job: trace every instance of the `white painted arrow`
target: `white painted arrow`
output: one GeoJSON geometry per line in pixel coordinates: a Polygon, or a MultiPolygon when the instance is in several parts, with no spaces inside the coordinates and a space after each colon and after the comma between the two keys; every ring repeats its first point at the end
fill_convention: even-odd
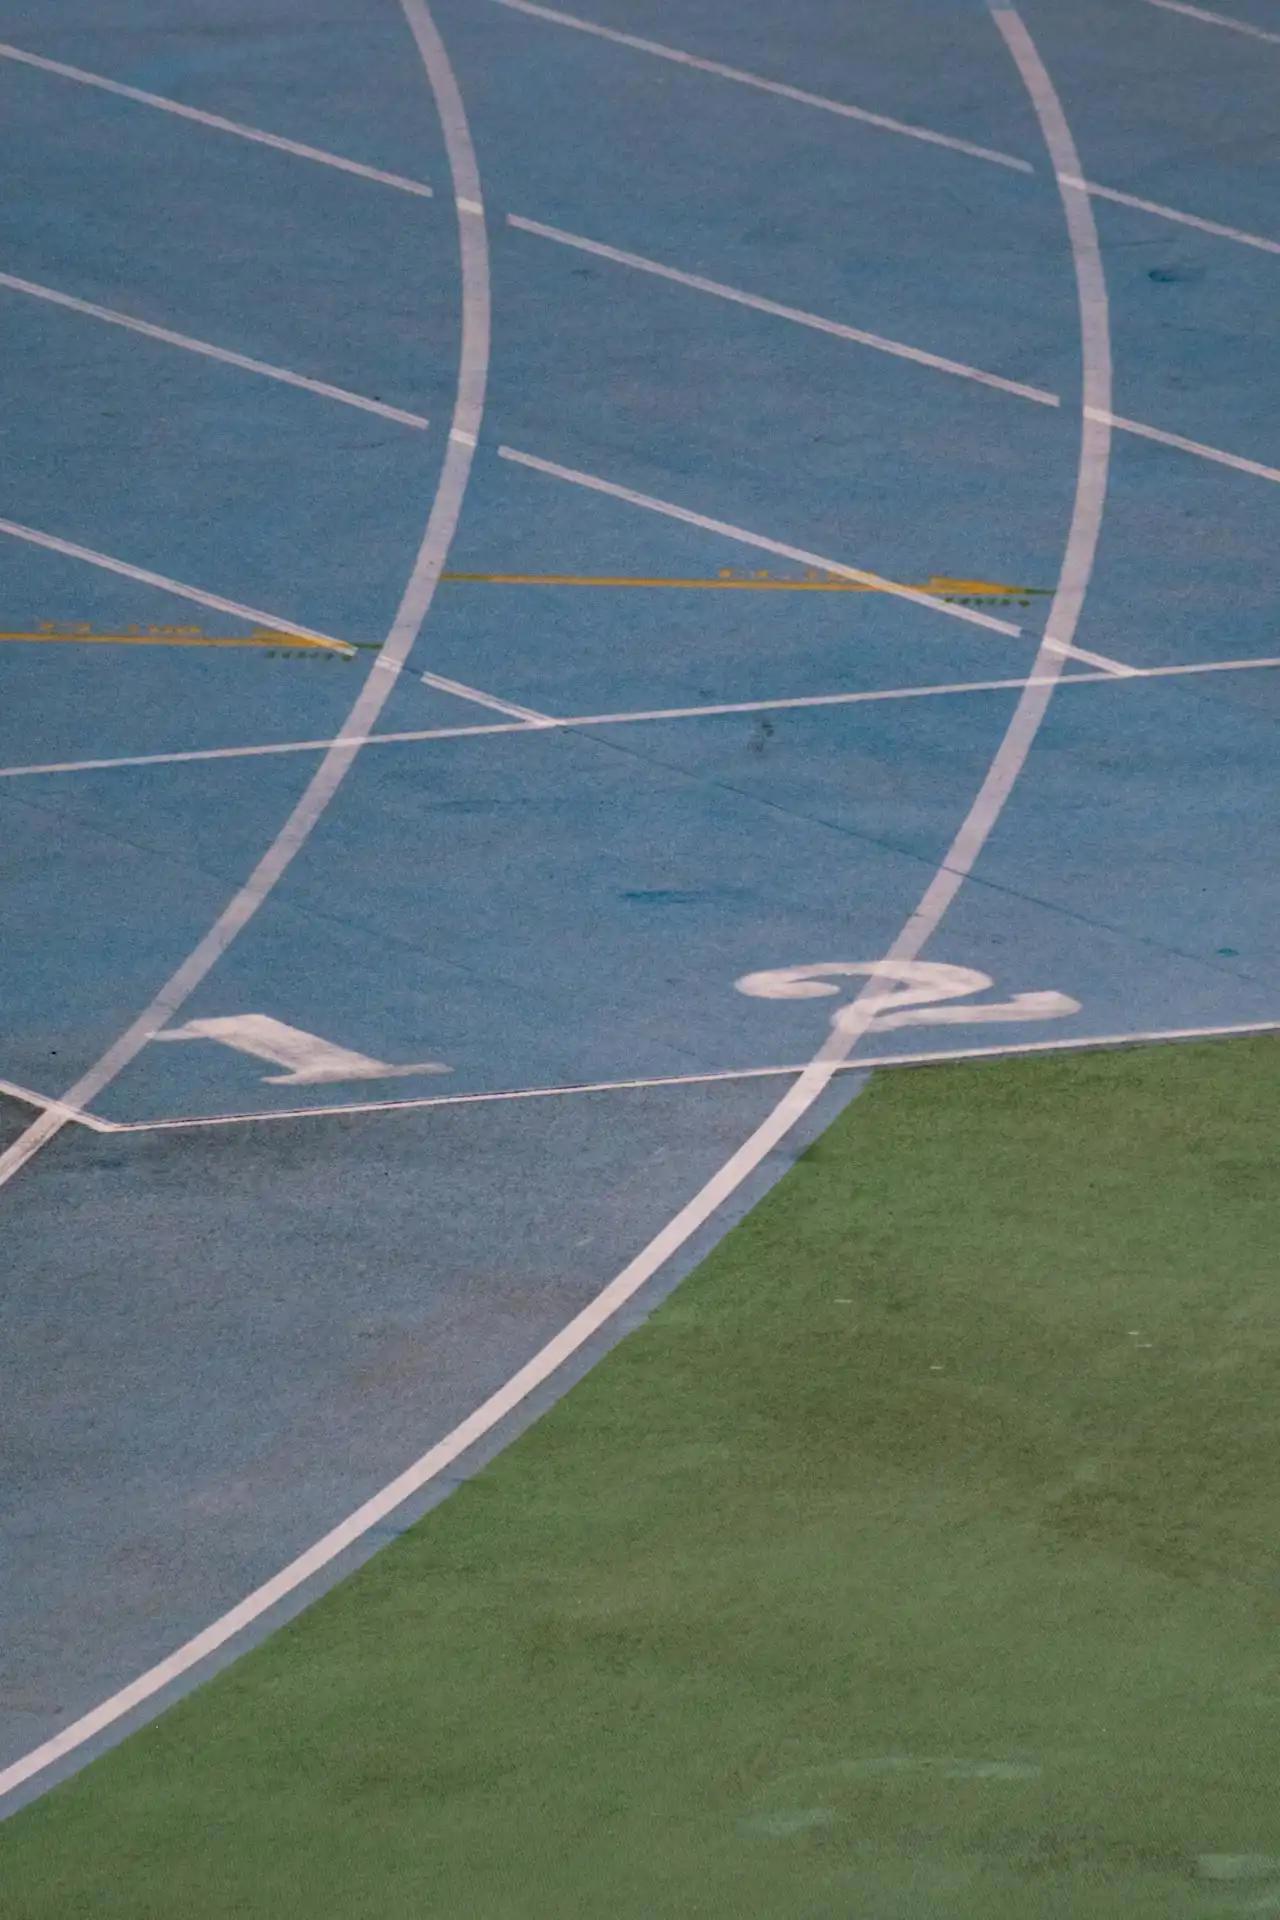
{"type": "Polygon", "coordinates": [[[261,1013],[244,1014],[191,1020],[179,1027],[162,1030],[151,1036],[154,1040],[173,1041],[207,1039],[288,1069],[283,1073],[262,1076],[266,1083],[292,1085],[451,1072],[447,1064],[431,1061],[395,1066],[339,1046],[261,1013]]]}

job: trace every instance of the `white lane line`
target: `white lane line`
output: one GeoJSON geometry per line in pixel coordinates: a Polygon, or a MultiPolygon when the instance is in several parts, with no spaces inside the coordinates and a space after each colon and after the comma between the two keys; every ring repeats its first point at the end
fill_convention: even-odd
{"type": "Polygon", "coordinates": [[[46,1111],[55,1111],[69,1121],[99,1132],[113,1132],[122,1130],[121,1123],[105,1121],[81,1108],[73,1107],[62,1101],[4,1079],[0,1079],[0,1093],[20,1103],[46,1111]]]}
{"type": "Polygon", "coordinates": [[[337,648],[349,649],[349,643],[296,622],[204,590],[23,524],[0,518],[0,533],[155,588],[213,610],[223,612],[265,628],[309,638],[337,648]]]}
{"type": "MultiPolygon", "coordinates": [[[[500,457],[542,473],[698,527],[731,539],[874,587],[883,593],[1012,637],[1020,637],[1023,629],[1018,625],[888,580],[881,576],[772,539],[611,482],[507,446],[497,448],[500,457]]],[[[1125,663],[1075,646],[1074,641],[1048,633],[1041,643],[1042,650],[1080,659],[1117,676],[1128,676],[1133,670],[1125,663]]]]}
{"type": "MultiPolygon", "coordinates": [[[[681,1075],[643,1077],[451,1095],[170,1118],[148,1121],[118,1122],[80,1111],[71,1116],[96,1132],[125,1133],[207,1129],[231,1126],[560,1098],[604,1093],[737,1082],[765,1078],[797,1077],[806,1071],[804,1063],[711,1071],[681,1075]]],[[[1140,1031],[964,1049],[921,1051],[882,1055],[869,1054],[836,1063],[834,1072],[865,1072],[978,1061],[1055,1052],[1097,1051],[1146,1044],[1280,1032],[1280,1020],[1225,1025],[1140,1031]]],[[[29,1090],[9,1089],[0,1081],[0,1091],[10,1090],[33,1105],[56,1104],[29,1090]]]]}
{"type": "MultiPolygon", "coordinates": [[[[1028,161],[910,125],[681,52],[670,47],[616,31],[554,9],[532,4],[530,0],[497,0],[511,10],[566,26],[695,68],[875,126],[960,151],[1032,175],[1035,167],[1028,161]]],[[[1167,220],[1197,228],[1215,236],[1272,253],[1280,253],[1280,242],[1215,222],[1096,183],[1071,180],[1063,176],[1067,184],[1082,184],[1092,194],[1167,220]]],[[[1198,15],[1221,24],[1239,24],[1218,16],[1198,15]]],[[[1197,14],[1197,9],[1181,7],[1173,9],[1197,14]]],[[[1264,38],[1280,38],[1280,35],[1260,34],[1264,38]]]]}
{"type": "Polygon", "coordinates": [[[561,724],[541,711],[525,707],[432,672],[424,672],[419,675],[421,683],[443,692],[508,715],[533,727],[546,727],[561,724]]]}
{"type": "Polygon", "coordinates": [[[0,43],[0,57],[83,84],[212,128],[418,196],[432,197],[432,189],[429,185],[210,113],[47,57],[40,56],[7,43],[0,43]]]}
{"type": "MultiPolygon", "coordinates": [[[[1036,170],[1029,161],[977,146],[773,82],[645,40],[524,0],[497,0],[507,8],[565,26],[771,92],[888,130],[956,149],[1030,175],[1036,170]]],[[[1165,219],[1198,228],[1213,235],[1267,251],[1280,253],[1280,243],[1091,182],[1068,180],[1068,184],[1083,184],[1093,194],[1165,219]]],[[[1223,17],[1199,14],[1220,24],[1239,24],[1223,17]]],[[[1280,38],[1257,29],[1245,29],[1260,33],[1262,38],[1280,38]]],[[[1172,5],[1172,0],[1152,0],[1153,4],[1172,5]]],[[[1188,7],[1172,9],[1197,14],[1198,10],[1188,7]]]]}
{"type": "Polygon", "coordinates": [[[1275,483],[1280,483],[1280,470],[1250,459],[1221,450],[1167,431],[1111,414],[1108,418],[1109,424],[1115,429],[1168,446],[1275,483]]]}
{"type": "MultiPolygon", "coordinates": [[[[733,69],[520,0],[499,0],[499,4],[672,60],[886,130],[973,155],[1017,171],[1035,173],[1028,161],[733,69]]],[[[7,44],[0,42],[0,57],[40,69],[280,150],[420,196],[432,197],[429,185],[238,123],[7,44]]],[[[1091,194],[1258,249],[1280,253],[1280,243],[1091,182],[1087,186],[1091,194]]]]}
{"type": "MultiPolygon", "coordinates": [[[[107,758],[95,758],[49,763],[33,763],[0,768],[0,778],[15,778],[27,775],[61,774],[107,770],[302,753],[325,754],[334,744],[333,738],[324,738],[107,758]]],[[[391,743],[527,732],[532,730],[524,720],[517,723],[426,729],[404,734],[372,734],[348,741],[363,748],[391,743]]]]}
{"type": "Polygon", "coordinates": [[[1138,678],[1157,678],[1280,667],[1280,656],[1269,657],[1250,657],[1217,661],[1168,665],[1162,667],[1138,669],[1138,678]]]}
{"type": "MultiPolygon", "coordinates": [[[[627,266],[830,335],[992,387],[1040,404],[1060,407],[1058,394],[994,374],[737,289],[512,213],[506,221],[513,228],[627,266]]],[[[1153,440],[1269,480],[1280,480],[1280,471],[1175,434],[1112,414],[1108,424],[1117,429],[1153,440]]],[[[1073,655],[1094,664],[1104,664],[1104,657],[1073,647],[1073,655]]],[[[1064,183],[1094,194],[1097,190],[1074,178],[1064,183]]]]}
{"type": "Polygon", "coordinates": [[[869,585],[887,594],[1012,637],[1019,637],[1023,629],[1014,623],[940,599],[868,571],[833,560],[586,473],[504,445],[498,448],[499,457],[543,474],[699,528],[728,539],[869,585]]]}
{"type": "Polygon", "coordinates": [[[959,152],[1021,172],[1033,172],[1032,166],[1025,160],[960,139],[844,103],[691,54],[660,43],[621,32],[571,14],[523,0],[498,0],[498,4],[520,13],[566,27],[688,67],[894,133],[959,152]]]}
{"type": "MultiPolygon", "coordinates": [[[[276,632],[300,636],[344,652],[353,652],[350,643],[287,618],[223,597],[56,536],[6,519],[0,519],[0,533],[75,559],[276,632]]],[[[543,717],[459,681],[423,674],[421,680],[472,704],[507,712],[543,724],[543,717]]],[[[393,649],[387,641],[371,665],[370,673],[396,678],[405,665],[398,645],[393,649]]],[[[297,750],[308,744],[327,750],[338,745],[340,737],[319,742],[297,743],[297,747],[264,747],[250,750],[257,752],[297,750]]],[[[475,441],[450,437],[469,463],[475,441]]],[[[195,758],[229,757],[224,749],[197,752],[195,758]]],[[[132,764],[149,764],[153,755],[134,757],[132,764]]],[[[378,703],[379,710],[386,697],[384,692],[378,703]]],[[[121,764],[108,760],[97,765],[121,764]]],[[[448,453],[441,476],[449,465],[448,453]]],[[[243,754],[243,748],[229,751],[243,754]]]]}
{"type": "MultiPolygon", "coordinates": [[[[142,1012],[61,1098],[66,1106],[87,1106],[174,1016],[258,910],[306,842],[348,772],[396,682],[396,672],[377,672],[379,663],[401,668],[425,621],[456,525],[473,458],[473,449],[450,438],[418,553],[390,630],[341,729],[268,849],[205,935],[142,1012]]],[[[452,425],[477,435],[483,411],[489,352],[489,285],[487,244],[483,222],[458,217],[462,289],[459,364],[452,425]]],[[[400,0],[420,54],[442,128],[456,195],[479,199],[477,172],[464,110],[448,57],[423,0],[400,0]]],[[[66,1124],[65,1116],[49,1109],[0,1154],[0,1186],[7,1182],[66,1124]]],[[[89,1737],[72,1729],[17,1764],[18,1777],[25,1779],[89,1737]]],[[[0,1783],[16,1784],[12,1768],[0,1783]]]]}
{"type": "MultiPolygon", "coordinates": [[[[1071,673],[1056,681],[1050,676],[1030,676],[652,709],[529,719],[522,716],[537,710],[514,709],[522,718],[511,723],[406,730],[371,734],[355,743],[364,748],[500,735],[799,710],[1020,690],[1043,683],[1063,687],[1280,668],[1280,655],[1125,669],[1121,675],[1110,665],[1097,671],[1071,673]]],[[[310,752],[323,753],[333,742],[328,738],[47,763],[23,763],[0,768],[0,778],[51,775],[310,752]]],[[[474,690],[466,697],[479,700],[474,690]]]]}
{"type": "Polygon", "coordinates": [[[430,423],[424,416],[201,340],[11,274],[0,272],[1,287],[217,361],[419,429],[426,429],[430,423]]]}
{"type": "Polygon", "coordinates": [[[1161,9],[1189,17],[1201,22],[1232,30],[1263,41],[1280,45],[1280,33],[1263,29],[1250,23],[1191,5],[1182,0],[1148,0],[1148,3],[1161,9]]]}
{"type": "MultiPolygon", "coordinates": [[[[1110,410],[1112,379],[1108,295],[1089,196],[1067,185],[1063,175],[1080,172],[1077,151],[1053,84],[1019,15],[1011,8],[991,6],[991,16],[1016,65],[1040,125],[1063,205],[1078,295],[1082,366],[1081,433],[1074,501],[1068,537],[1045,632],[1034,664],[1033,679],[1023,690],[980,789],[931,882],[885,958],[893,963],[914,961],[932,937],[989,840],[1036,739],[1074,639],[1095,562],[1109,471],[1110,431],[1103,418],[1110,410]]],[[[873,1022],[886,986],[872,975],[854,1000],[834,1018],[829,1038],[776,1112],[781,1115],[791,1101],[802,1114],[822,1091],[835,1064],[848,1058],[873,1022]]]]}
{"type": "MultiPolygon", "coordinates": [[[[364,748],[454,739],[572,729],[810,709],[996,691],[1019,690],[1032,683],[1025,676],[988,680],[665,708],[552,717],[503,703],[501,710],[514,712],[520,718],[508,724],[471,725],[381,732],[365,736],[357,743],[364,748]]],[[[63,774],[310,752],[325,752],[332,743],[329,738],[46,763],[23,763],[0,768],[0,778],[63,774]]],[[[1063,684],[1107,682],[1119,677],[1110,669],[1067,676],[1063,684]]],[[[1211,667],[1132,670],[1135,678],[1150,674],[1217,670],[1211,667]]],[[[1280,665],[1280,657],[1273,661],[1249,661],[1247,665],[1280,665]]]]}
{"type": "Polygon", "coordinates": [[[710,295],[894,356],[991,387],[1052,408],[1060,405],[1059,396],[1041,388],[995,375],[964,363],[753,294],[700,275],[688,273],[643,256],[619,249],[515,214],[507,214],[507,224],[512,228],[673,282],[710,295]]]}
{"type": "Polygon", "coordinates": [[[1280,255],[1280,242],[1228,226],[1092,182],[1072,178],[1067,184],[1082,187],[1093,197],[1105,199],[1180,224],[1263,251],[1280,255]]]}
{"type": "MultiPolygon", "coordinates": [[[[449,1434],[284,1568],[168,1656],[50,1740],[0,1773],[0,1797],[23,1784],[158,1695],[293,1594],[481,1440],[588,1342],[721,1207],[761,1165],[821,1096],[875,1014],[875,1002],[865,990],[833,1027],[832,1035],[771,1111],[727,1161],[590,1303],[449,1434]]],[[[1024,692],[973,806],[930,886],[890,952],[895,959],[917,956],[976,860],[999,817],[1045,713],[1051,685],[1024,692]]],[[[1085,421],[1074,512],[1050,625],[1068,638],[1083,596],[1105,488],[1107,428],[1085,421]]],[[[1109,407],[1110,389],[1105,289],[1087,199],[1063,193],[1083,314],[1084,399],[1098,408],[1109,407]]],[[[1078,166],[1071,139],[1049,79],[1018,17],[1002,10],[994,16],[1022,71],[1059,174],[1066,164],[1078,166]]],[[[1063,662],[1040,649],[1050,682],[1060,675],[1063,662]]],[[[401,0],[408,9],[421,0],[401,0]]]]}
{"type": "Polygon", "coordinates": [[[1109,677],[1124,678],[1139,677],[1140,670],[1132,666],[1070,643],[1066,643],[1047,633],[1040,644],[1045,651],[1081,661],[1098,668],[1109,677]]]}

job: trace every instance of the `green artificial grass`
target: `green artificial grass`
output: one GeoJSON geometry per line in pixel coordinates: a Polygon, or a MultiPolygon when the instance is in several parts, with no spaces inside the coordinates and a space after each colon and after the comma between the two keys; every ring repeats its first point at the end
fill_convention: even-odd
{"type": "Polygon", "coordinates": [[[1029,1920],[1280,1915],[1280,1274],[1280,1043],[1265,1039],[883,1074],[650,1321],[497,1462],[346,1584],[206,1688],[0,1829],[0,1911],[6,1920],[224,1920],[548,1920],[742,1916],[744,1920],[1029,1920]]]}

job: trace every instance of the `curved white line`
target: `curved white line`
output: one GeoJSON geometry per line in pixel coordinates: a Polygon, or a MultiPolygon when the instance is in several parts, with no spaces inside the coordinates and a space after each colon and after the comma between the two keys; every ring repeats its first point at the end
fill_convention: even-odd
{"type": "Polygon", "coordinates": [[[484,403],[490,332],[488,256],[478,174],[464,111],[450,63],[423,0],[401,0],[422,58],[444,132],[458,210],[462,289],[461,337],[456,401],[440,479],[416,560],[391,628],[342,727],[301,796],[263,857],[202,939],[138,1017],[66,1093],[59,1107],[52,1107],[0,1154],[0,1187],[13,1177],[67,1122],[65,1108],[86,1106],[119,1074],[192,993],[260,907],[307,840],[343,780],[384,705],[428,612],[455,528],[470,471],[484,403]]]}
{"type": "MultiPolygon", "coordinates": [[[[707,1183],[589,1304],[485,1402],[410,1467],[264,1584],[161,1662],[0,1774],[0,1795],[13,1790],[106,1730],[189,1672],[292,1594],[485,1437],[591,1339],[734,1193],[813,1105],[851,1053],[873,1015],[885,983],[872,983],[838,1018],[829,1038],[770,1114],[707,1183]]],[[[1084,400],[1098,418],[1084,414],[1073,518],[1045,641],[1036,660],[1037,683],[1025,687],[978,795],[922,900],[890,950],[889,959],[914,959],[940,921],[995,826],[1044,715],[1064,658],[1048,642],[1071,643],[1091,572],[1106,489],[1109,444],[1110,354],[1106,291],[1088,197],[1063,183],[1062,174],[1079,174],[1078,159],[1054,89],[1017,14],[992,10],[1033,101],[1063,194],[1079,292],[1084,360],[1084,400]]],[[[401,0],[412,12],[421,0],[401,0]]]]}

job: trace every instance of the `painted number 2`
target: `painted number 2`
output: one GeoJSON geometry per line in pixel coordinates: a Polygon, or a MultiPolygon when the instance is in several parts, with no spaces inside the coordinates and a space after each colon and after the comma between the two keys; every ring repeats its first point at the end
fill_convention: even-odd
{"type": "Polygon", "coordinates": [[[864,978],[869,986],[853,1001],[848,1002],[832,1016],[832,1027],[856,1026],[859,1031],[878,1032],[909,1026],[1020,1022],[1057,1018],[1080,1011],[1080,1002],[1058,991],[1023,992],[1003,1001],[964,1006],[943,1004],[983,992],[994,985],[990,977],[975,969],[935,962],[882,960],[869,962],[834,962],[761,971],[742,976],[735,984],[741,993],[766,999],[802,999],[832,996],[840,991],[839,981],[848,978],[864,978]]]}

